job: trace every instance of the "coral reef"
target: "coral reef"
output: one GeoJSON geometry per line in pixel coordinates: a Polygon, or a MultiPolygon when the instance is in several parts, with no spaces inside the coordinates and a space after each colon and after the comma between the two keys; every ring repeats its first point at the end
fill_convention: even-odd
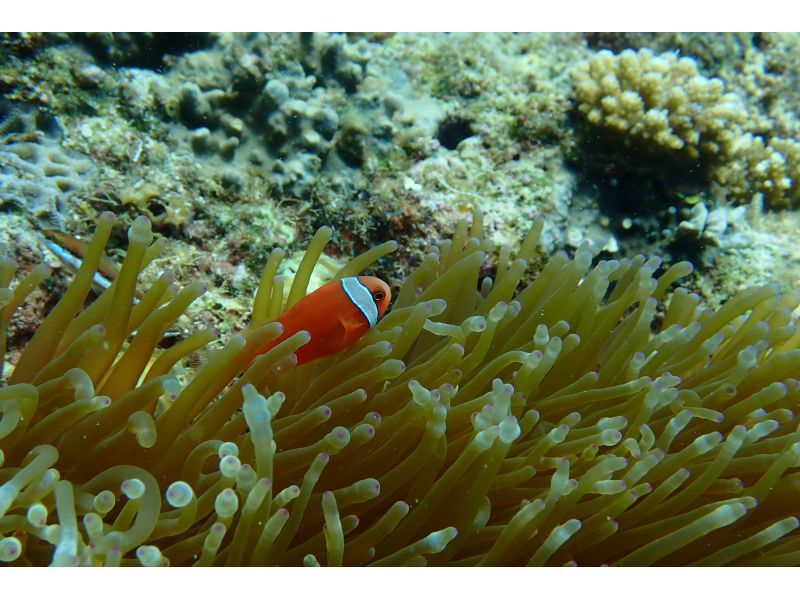
{"type": "MultiPolygon", "coordinates": [[[[542,245],[547,253],[589,244],[606,258],[656,253],[674,261],[691,258],[698,267],[686,283],[714,306],[726,301],[738,287],[763,284],[777,277],[791,285],[800,284],[800,266],[794,232],[800,224],[796,207],[800,36],[793,34],[302,34],[0,34],[0,93],[6,101],[58,118],[61,149],[44,140],[45,150],[90,158],[95,167],[76,178],[57,223],[74,237],[87,237],[96,213],[111,209],[126,226],[142,214],[150,219],[155,233],[173,241],[159,263],[176,265],[182,278],[210,285],[192,324],[217,323],[223,336],[240,331],[261,264],[275,245],[299,255],[298,241],[326,223],[333,227],[336,259],[346,259],[389,237],[401,241],[401,249],[379,265],[381,276],[396,283],[425,257],[430,242],[476,206],[484,209],[486,231],[497,247],[516,249],[532,217],[543,217],[542,245]],[[651,65],[665,61],[672,66],[654,79],[701,91],[681,114],[669,112],[660,139],[685,145],[677,151],[628,131],[624,135],[590,125],[578,109],[571,71],[604,47],[613,51],[615,66],[625,50],[651,65]],[[723,97],[734,93],[747,118],[742,124],[708,116],[726,108],[723,97]],[[691,212],[700,201],[714,214],[714,227],[691,212]],[[723,121],[739,129],[730,148],[723,121]]],[[[36,257],[36,227],[52,224],[40,218],[19,218],[27,205],[18,198],[21,169],[7,170],[15,194],[2,198],[0,241],[24,266],[36,257]]],[[[111,235],[111,253],[121,257],[125,235],[111,235]]],[[[51,291],[56,292],[65,281],[56,275],[51,291]]]]}
{"type": "Polygon", "coordinates": [[[657,56],[646,48],[637,52],[626,50],[616,56],[608,51],[600,51],[589,60],[578,64],[572,72],[579,110],[590,124],[616,133],[621,141],[633,147],[642,146],[658,153],[680,152],[693,162],[701,157],[728,153],[737,136],[739,125],[747,119],[744,105],[736,94],[726,93],[723,80],[709,79],[699,74],[696,63],[693,59],[668,53],[657,56]]]}
{"type": "MultiPolygon", "coordinates": [[[[369,190],[389,204],[395,196],[429,217],[432,225],[442,232],[476,205],[484,209],[488,226],[497,245],[515,245],[522,236],[530,219],[539,215],[546,219],[543,241],[548,250],[566,245],[567,228],[574,224],[601,248],[611,235],[592,226],[597,214],[589,205],[574,205],[575,178],[564,160],[573,142],[568,120],[570,83],[565,74],[574,62],[585,56],[573,35],[452,34],[423,37],[406,34],[395,35],[388,43],[402,61],[409,88],[424,100],[406,101],[395,120],[400,126],[395,139],[412,162],[396,177],[383,177],[369,190]],[[447,138],[450,123],[456,124],[461,131],[452,141],[447,138]],[[403,124],[407,115],[416,115],[412,122],[403,124]],[[579,225],[573,218],[584,219],[579,225]]],[[[394,88],[401,96],[409,94],[394,88]]]]}
{"type": "Polygon", "coordinates": [[[755,133],[796,138],[799,130],[794,107],[800,98],[797,83],[798,71],[797,52],[800,42],[795,34],[775,33],[736,33],[721,35],[710,35],[706,33],[641,33],[615,34],[602,33],[586,35],[589,46],[595,49],[608,49],[618,54],[627,49],[637,50],[647,48],[658,54],[679,52],[696,60],[699,71],[704,75],[723,79],[730,90],[736,92],[748,108],[749,118],[747,128],[755,133]]]}
{"type": "Polygon", "coordinates": [[[238,165],[240,170],[262,173],[278,195],[308,198],[321,172],[338,173],[335,177],[346,193],[352,191],[369,149],[374,153],[382,140],[391,139],[392,127],[387,111],[368,92],[358,93],[366,74],[370,56],[365,40],[353,44],[340,35],[304,34],[295,39],[288,37],[268,41],[258,38],[242,45],[233,45],[233,40],[221,40],[230,50],[223,59],[218,51],[195,52],[176,61],[167,78],[170,84],[157,86],[158,102],[186,128],[190,145],[198,156],[216,156],[222,161],[238,165]],[[275,59],[271,44],[283,44],[286,56],[275,59]],[[221,68],[220,59],[230,63],[221,68]]]}
{"type": "MultiPolygon", "coordinates": [[[[180,362],[216,339],[217,331],[205,328],[160,350],[166,330],[206,289],[196,281],[180,289],[166,271],[134,302],[139,275],[165,248],[144,217],[132,222],[125,260],[113,285],[82,310],[90,283],[111,232],[113,216],[103,214],[80,270],[13,366],[0,393],[0,559],[14,564],[99,565],[582,565],[800,565],[796,503],[800,444],[796,413],[800,394],[800,333],[792,315],[800,302],[800,292],[774,284],[747,288],[717,311],[703,306],[699,297],[672,284],[692,271],[685,261],[662,269],[659,259],[642,257],[596,262],[588,246],[579,247],[573,258],[557,252],[531,283],[525,283],[544,226],[537,220],[513,260],[507,247],[485,272],[492,245],[479,212],[471,224],[463,222],[403,282],[391,311],[354,348],[323,362],[296,368],[293,353],[309,339],[302,331],[253,360],[259,349],[281,332],[270,320],[285,307],[279,249],[266,261],[248,329],[232,337],[195,370],[180,362]]],[[[0,317],[4,326],[48,273],[36,266],[11,289],[15,265],[5,258],[0,264],[0,317]]],[[[288,304],[300,297],[332,231],[321,228],[310,243],[291,285],[288,304]]],[[[354,275],[394,249],[385,242],[339,269],[337,277],[354,275]]]]}
{"type": "Polygon", "coordinates": [[[739,138],[730,150],[730,159],[716,169],[714,175],[717,181],[728,189],[732,197],[751,198],[756,194],[760,195],[767,206],[777,209],[783,209],[800,206],[800,143],[792,139],[773,137],[766,143],[762,137],[746,133],[739,138]]]}
{"type": "Polygon", "coordinates": [[[131,66],[156,69],[164,68],[167,57],[177,55],[209,46],[213,41],[213,35],[200,32],[182,33],[122,32],[113,33],[105,32],[73,33],[72,38],[80,42],[102,63],[118,66],[131,66]]]}
{"type": "Polygon", "coordinates": [[[170,565],[540,565],[800,565],[797,509],[800,382],[799,294],[800,36],[779,34],[397,34],[0,34],[0,247],[0,350],[0,559],[5,564],[170,565]],[[252,359],[279,332],[271,319],[306,291],[366,268],[392,283],[397,301],[383,320],[349,352],[296,368],[293,354],[307,339],[301,334],[252,359]],[[61,266],[48,278],[38,228],[55,225],[85,240],[104,209],[117,214],[115,227],[105,214],[75,279],[61,266]],[[89,290],[104,247],[119,273],[109,290],[89,290]],[[440,240],[478,205],[484,214],[440,240]]]}
{"type": "Polygon", "coordinates": [[[655,163],[652,167],[639,169],[640,176],[648,176],[654,168],[671,170],[674,177],[680,171],[695,177],[709,175],[726,189],[731,198],[740,202],[749,202],[755,193],[761,193],[768,207],[784,208],[796,205],[800,197],[800,145],[793,139],[755,135],[752,131],[757,126],[740,95],[727,91],[723,79],[706,77],[700,74],[696,61],[689,57],[678,58],[674,52],[657,55],[645,47],[637,52],[629,49],[615,55],[607,50],[601,50],[587,61],[579,63],[572,72],[578,109],[589,126],[600,132],[600,153],[609,149],[615,157],[621,152],[635,151],[655,163]]]}
{"type": "Polygon", "coordinates": [[[95,169],[90,159],[62,146],[60,142],[60,128],[54,116],[33,107],[5,102],[0,107],[0,205],[17,205],[47,226],[63,227],[63,219],[70,207],[69,203],[75,192],[88,184],[95,169]]]}

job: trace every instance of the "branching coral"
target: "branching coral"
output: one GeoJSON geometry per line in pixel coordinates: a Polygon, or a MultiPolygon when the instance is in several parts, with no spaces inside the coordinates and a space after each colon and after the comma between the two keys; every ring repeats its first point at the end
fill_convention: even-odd
{"type": "Polygon", "coordinates": [[[572,74],[580,110],[591,124],[612,129],[633,141],[644,142],[661,147],[665,151],[682,151],[692,160],[704,153],[715,155],[724,151],[737,137],[740,125],[746,120],[747,115],[743,103],[735,94],[726,93],[723,81],[719,79],[709,79],[701,75],[694,60],[688,57],[678,58],[673,52],[656,56],[648,48],[636,52],[627,49],[617,56],[606,50],[598,52],[588,61],[579,63],[572,74]]]}
{"type": "MultiPolygon", "coordinates": [[[[270,320],[283,306],[278,249],[266,264],[249,329],[231,339],[183,383],[174,366],[216,336],[206,329],[161,352],[156,347],[163,333],[204,289],[193,283],[179,290],[167,272],[134,302],[138,273],[161,251],[144,218],[132,224],[126,258],[114,285],[87,307],[80,310],[113,222],[103,215],[81,270],[22,354],[0,395],[0,559],[17,564],[154,565],[501,565],[800,564],[797,499],[800,488],[800,436],[795,417],[800,396],[800,334],[791,318],[800,294],[772,285],[747,289],[716,311],[703,307],[697,297],[680,288],[669,297],[662,316],[655,316],[673,283],[692,269],[687,262],[675,264],[655,278],[661,262],[643,257],[593,263],[589,249],[553,256],[531,284],[516,292],[535,253],[542,223],[536,223],[513,261],[503,248],[494,280],[479,277],[490,249],[479,214],[471,226],[463,223],[407,277],[389,314],[350,350],[325,362],[294,368],[293,352],[308,339],[302,331],[253,361],[256,350],[280,331],[270,320]]],[[[2,323],[47,273],[37,269],[8,291],[14,267],[8,260],[0,266],[2,323]]],[[[310,267],[320,255],[329,232],[323,229],[313,241],[288,294],[290,304],[304,294],[310,267]]],[[[389,242],[350,262],[338,276],[356,274],[394,247],[389,242]]]]}
{"type": "Polygon", "coordinates": [[[634,148],[661,159],[669,158],[683,160],[684,171],[688,171],[691,164],[701,163],[709,166],[711,177],[726,187],[731,197],[738,201],[749,202],[755,193],[762,193],[767,207],[784,208],[800,203],[800,144],[792,138],[763,137],[752,132],[753,120],[738,95],[726,90],[725,83],[719,78],[707,78],[699,74],[695,61],[688,57],[678,58],[673,52],[656,55],[646,48],[637,52],[626,50],[617,55],[605,50],[578,64],[572,74],[578,110],[588,125],[600,131],[610,145],[629,150],[634,148]]]}
{"type": "Polygon", "coordinates": [[[800,205],[800,143],[790,138],[773,137],[766,144],[762,137],[746,134],[740,137],[731,149],[731,159],[716,169],[715,178],[729,189],[733,197],[751,197],[755,193],[761,193],[766,206],[782,209],[800,205]]]}

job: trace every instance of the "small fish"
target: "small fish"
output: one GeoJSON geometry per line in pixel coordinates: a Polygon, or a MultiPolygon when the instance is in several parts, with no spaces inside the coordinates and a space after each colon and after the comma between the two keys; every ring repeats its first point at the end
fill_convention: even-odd
{"type": "MultiPolygon", "coordinates": [[[[88,244],[64,232],[51,229],[42,229],[38,231],[40,242],[56,257],[62,262],[67,269],[74,273],[78,270],[86,253],[88,244]]],[[[111,286],[112,282],[118,275],[118,268],[108,257],[104,256],[100,259],[97,271],[93,274],[92,288],[98,295],[111,286]]],[[[142,298],[142,293],[136,289],[134,299],[135,303],[142,298]]]]}
{"type": "Polygon", "coordinates": [[[284,325],[282,334],[259,350],[258,354],[265,353],[287,338],[306,329],[311,335],[310,341],[295,352],[298,365],[331,356],[351,346],[372,327],[376,325],[387,309],[391,298],[390,288],[382,279],[369,276],[358,276],[332,281],[306,296],[274,320],[284,325]]]}

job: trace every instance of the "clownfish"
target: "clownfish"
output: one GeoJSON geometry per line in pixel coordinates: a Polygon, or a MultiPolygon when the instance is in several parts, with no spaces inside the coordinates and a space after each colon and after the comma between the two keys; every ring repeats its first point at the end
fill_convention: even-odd
{"type": "Polygon", "coordinates": [[[346,277],[330,282],[306,296],[273,320],[281,323],[283,327],[281,335],[264,346],[256,354],[262,354],[298,332],[305,330],[311,334],[310,341],[295,351],[298,365],[331,356],[351,346],[369,330],[385,314],[391,299],[391,291],[387,283],[378,278],[369,276],[346,277]]]}

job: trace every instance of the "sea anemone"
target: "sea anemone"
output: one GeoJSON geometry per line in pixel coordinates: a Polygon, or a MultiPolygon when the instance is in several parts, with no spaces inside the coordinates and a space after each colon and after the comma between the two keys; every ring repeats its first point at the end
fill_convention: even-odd
{"type": "MultiPolygon", "coordinates": [[[[114,219],[104,213],[75,279],[30,340],[0,391],[0,560],[19,565],[567,565],[799,565],[800,432],[795,421],[800,385],[800,334],[793,320],[800,293],[774,284],[746,289],[715,311],[674,282],[692,270],[685,261],[660,271],[660,260],[646,257],[595,262],[589,248],[554,255],[538,273],[530,274],[543,224],[536,221],[513,262],[507,247],[500,248],[490,277],[480,278],[493,251],[479,215],[429,252],[402,284],[391,311],[351,349],[325,361],[295,367],[294,352],[309,339],[302,331],[255,359],[259,348],[282,332],[271,318],[305,294],[310,273],[330,236],[329,228],[317,231],[284,302],[283,279],[275,274],[283,253],[276,249],[265,266],[249,326],[190,372],[180,363],[216,338],[214,329],[201,330],[165,350],[157,348],[166,330],[205,289],[196,282],[179,289],[168,272],[146,289],[137,289],[139,274],[163,249],[143,217],[130,226],[128,250],[116,281],[88,306],[83,307],[114,219]]],[[[10,291],[14,263],[0,262],[0,331],[48,271],[36,267],[10,291]]],[[[355,275],[395,248],[390,241],[351,261],[337,276],[355,275]]]]}

